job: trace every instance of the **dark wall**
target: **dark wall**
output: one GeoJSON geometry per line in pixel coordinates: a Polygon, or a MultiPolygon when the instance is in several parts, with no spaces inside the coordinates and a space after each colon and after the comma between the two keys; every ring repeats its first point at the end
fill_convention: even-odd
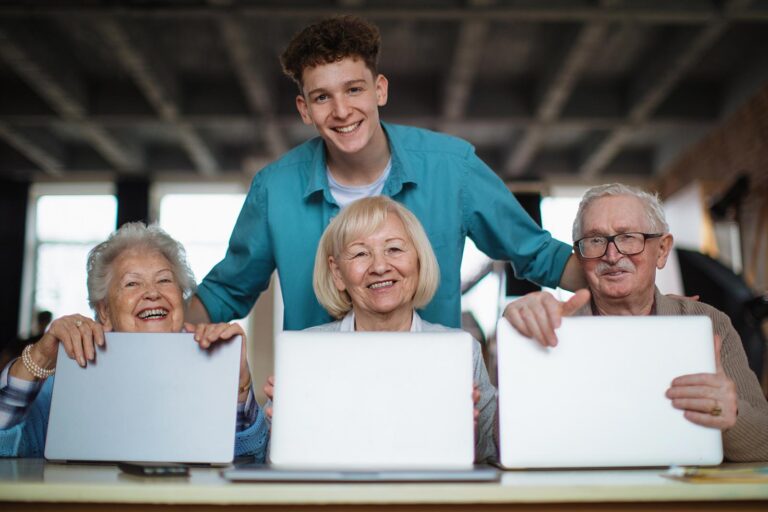
{"type": "MultiPolygon", "coordinates": [[[[521,296],[534,291],[540,291],[541,287],[529,281],[517,279],[514,274],[511,264],[505,263],[506,281],[506,296],[521,296]]],[[[540,227],[542,225],[540,203],[541,205],[541,195],[538,193],[515,193],[514,195],[523,208],[540,227]]]]}
{"type": "Polygon", "coordinates": [[[149,216],[149,192],[150,184],[148,180],[138,178],[136,179],[125,179],[118,181],[116,185],[117,203],[117,227],[127,222],[141,221],[148,224],[149,216]]]}
{"type": "Polygon", "coordinates": [[[23,267],[25,230],[29,188],[29,183],[24,183],[0,180],[0,219],[4,219],[0,224],[0,267],[0,327],[0,347],[16,339],[17,333],[20,304],[23,267]]]}

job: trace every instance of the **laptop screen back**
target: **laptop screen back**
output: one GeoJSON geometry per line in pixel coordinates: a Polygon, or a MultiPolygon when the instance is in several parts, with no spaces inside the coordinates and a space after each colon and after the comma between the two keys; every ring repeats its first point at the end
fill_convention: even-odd
{"type": "Polygon", "coordinates": [[[687,374],[715,371],[712,324],[708,317],[591,317],[565,318],[557,331],[558,347],[546,348],[518,333],[504,318],[498,322],[498,344],[500,439],[501,462],[507,468],[651,466],[719,464],[723,458],[720,430],[699,426],[685,419],[682,411],[673,408],[665,393],[674,378],[687,374]]]}
{"type": "Polygon", "coordinates": [[[215,345],[209,350],[200,349],[191,334],[106,333],[106,349],[97,348],[97,360],[83,369],[68,357],[60,344],[46,441],[45,458],[53,460],[90,461],[144,461],[224,464],[233,460],[241,340],[239,336],[229,341],[215,345]]]}
{"type": "Polygon", "coordinates": [[[276,345],[274,407],[270,451],[270,459],[273,466],[286,468],[355,469],[471,468],[474,456],[474,439],[472,389],[472,339],[467,333],[348,333],[316,332],[283,332],[278,337],[276,345]]]}

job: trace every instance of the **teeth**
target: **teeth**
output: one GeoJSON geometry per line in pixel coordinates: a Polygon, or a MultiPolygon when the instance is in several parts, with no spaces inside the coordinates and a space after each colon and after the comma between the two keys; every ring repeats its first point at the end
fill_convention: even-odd
{"type": "Polygon", "coordinates": [[[149,309],[151,310],[146,310],[139,313],[138,317],[142,319],[153,318],[162,318],[168,315],[167,310],[163,309],[149,309]]]}
{"type": "Polygon", "coordinates": [[[391,281],[386,281],[375,283],[369,286],[369,288],[374,289],[380,288],[393,285],[395,283],[394,282],[390,280],[391,281]]]}
{"type": "Polygon", "coordinates": [[[349,133],[353,131],[359,126],[361,122],[359,122],[352,125],[345,127],[340,127],[334,129],[337,131],[343,133],[349,133]]]}

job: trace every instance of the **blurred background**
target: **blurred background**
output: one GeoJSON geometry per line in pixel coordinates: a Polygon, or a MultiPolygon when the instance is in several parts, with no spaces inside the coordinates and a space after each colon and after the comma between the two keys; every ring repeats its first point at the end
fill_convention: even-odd
{"type": "MultiPolygon", "coordinates": [[[[316,133],[302,124],[293,104],[297,87],[281,73],[278,57],[293,34],[316,19],[337,14],[359,14],[380,26],[383,42],[380,71],[390,79],[390,101],[381,111],[382,119],[451,133],[470,141],[536,220],[567,243],[579,196],[590,185],[618,181],[660,191],[680,252],[658,278],[663,292],[697,295],[728,313],[742,336],[754,370],[763,375],[768,279],[768,0],[445,0],[54,0],[20,1],[0,1],[0,276],[0,347],[35,334],[37,312],[89,314],[85,297],[85,254],[120,224],[129,220],[157,221],[185,245],[198,281],[222,256],[252,176],[264,165],[316,133]]],[[[485,342],[492,367],[495,323],[505,303],[536,287],[515,280],[507,264],[486,259],[468,240],[462,271],[465,327],[485,342]]],[[[282,325],[279,291],[275,281],[244,324],[249,330],[252,368],[257,383],[271,368],[272,333],[282,325]]]]}

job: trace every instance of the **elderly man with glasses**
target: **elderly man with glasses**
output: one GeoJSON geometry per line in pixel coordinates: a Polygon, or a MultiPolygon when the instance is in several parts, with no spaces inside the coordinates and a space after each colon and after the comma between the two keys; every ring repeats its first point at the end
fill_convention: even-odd
{"type": "Polygon", "coordinates": [[[504,316],[521,332],[547,346],[557,345],[555,331],[564,315],[705,315],[711,318],[715,330],[716,373],[687,375],[674,379],[666,394],[675,408],[683,410],[686,418],[694,423],[723,431],[725,458],[732,461],[768,461],[768,405],[755,375],[749,368],[740,338],[726,315],[710,306],[699,302],[662,295],[655,286],[656,270],[664,267],[674,241],[666,222],[663,209],[657,197],[635,188],[619,184],[610,184],[592,188],[586,192],[580,204],[573,228],[574,248],[588,283],[588,290],[579,290],[569,301],[561,303],[545,291],[529,294],[508,306],[504,316]]]}

